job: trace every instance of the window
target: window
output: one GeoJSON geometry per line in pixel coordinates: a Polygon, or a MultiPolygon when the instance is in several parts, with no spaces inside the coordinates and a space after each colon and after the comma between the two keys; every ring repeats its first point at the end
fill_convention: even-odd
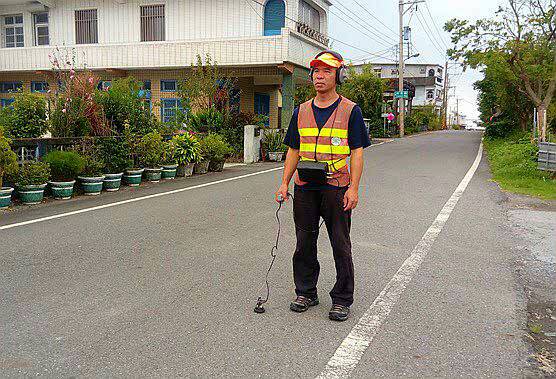
{"type": "Polygon", "coordinates": [[[98,28],[97,9],[91,9],[89,10],[75,10],[75,22],[76,40],[76,44],[89,44],[98,43],[98,28]]]}
{"type": "Polygon", "coordinates": [[[161,91],[164,92],[175,92],[177,89],[177,81],[175,80],[161,80],[161,91]]]}
{"type": "Polygon", "coordinates": [[[396,69],[392,69],[391,71],[391,75],[397,75],[398,74],[398,70],[396,69]]]}
{"type": "Polygon", "coordinates": [[[43,12],[39,13],[33,14],[34,30],[34,45],[36,46],[49,45],[49,23],[48,12],[43,12]]]}
{"type": "Polygon", "coordinates": [[[281,30],[285,25],[285,4],[283,0],[268,0],[265,6],[264,13],[264,36],[281,35],[281,30]]]}
{"type": "Polygon", "coordinates": [[[23,86],[21,82],[0,82],[0,93],[9,93],[14,92],[21,91],[23,86]]]}
{"type": "Polygon", "coordinates": [[[140,88],[139,93],[139,97],[147,99],[150,99],[151,97],[151,82],[150,80],[146,80],[142,82],[141,90],[140,88]]]}
{"type": "Polygon", "coordinates": [[[428,100],[432,100],[434,97],[434,89],[427,89],[426,92],[426,99],[428,100]]]}
{"type": "Polygon", "coordinates": [[[436,91],[436,98],[439,99],[440,99],[441,95],[441,91],[442,90],[438,89],[436,91]]]}
{"type": "Polygon", "coordinates": [[[320,32],[320,15],[319,11],[310,4],[303,0],[300,1],[299,21],[302,23],[307,25],[316,31],[320,32]]]}
{"type": "Polygon", "coordinates": [[[425,67],[421,67],[420,70],[420,74],[426,74],[426,69],[425,67]]]}
{"type": "Polygon", "coordinates": [[[0,107],[7,107],[11,105],[15,100],[14,98],[2,98],[4,99],[0,99],[0,107]]]}
{"type": "Polygon", "coordinates": [[[434,69],[430,69],[428,72],[428,76],[431,77],[435,76],[435,71],[434,69]]]}
{"type": "Polygon", "coordinates": [[[177,111],[182,109],[181,102],[179,99],[161,99],[161,118],[163,122],[170,122],[175,118],[177,111]]]}
{"type": "Polygon", "coordinates": [[[161,41],[165,40],[165,5],[148,5],[140,7],[140,19],[141,41],[161,41]]]}
{"type": "Polygon", "coordinates": [[[47,82],[31,82],[31,92],[40,92],[44,93],[48,91],[48,87],[49,87],[47,82]]]}
{"type": "Polygon", "coordinates": [[[254,108],[255,114],[259,115],[268,116],[265,119],[265,126],[269,126],[270,104],[270,95],[266,94],[256,93],[254,95],[254,108]]]}
{"type": "Polygon", "coordinates": [[[23,47],[24,45],[23,15],[18,15],[3,16],[3,33],[4,37],[3,46],[8,48],[19,47],[23,47]]]}

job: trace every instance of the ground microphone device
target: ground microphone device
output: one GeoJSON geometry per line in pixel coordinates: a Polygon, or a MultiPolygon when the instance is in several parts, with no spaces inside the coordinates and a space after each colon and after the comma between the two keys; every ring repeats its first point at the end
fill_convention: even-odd
{"type": "Polygon", "coordinates": [[[323,185],[327,183],[328,175],[328,164],[324,162],[312,161],[300,161],[297,166],[298,174],[301,181],[312,183],[319,185],[323,185]]]}

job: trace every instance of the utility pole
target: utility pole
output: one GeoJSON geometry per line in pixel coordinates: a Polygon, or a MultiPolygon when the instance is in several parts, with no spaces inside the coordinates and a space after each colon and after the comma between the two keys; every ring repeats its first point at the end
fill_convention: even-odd
{"type": "Polygon", "coordinates": [[[459,105],[459,98],[456,98],[456,124],[459,128],[460,122],[459,105]]]}
{"type": "MultiPolygon", "coordinates": [[[[398,91],[403,93],[404,87],[404,70],[403,37],[403,26],[404,4],[403,0],[399,0],[399,65],[398,69],[399,73],[398,91]]],[[[400,137],[404,137],[404,124],[405,100],[402,96],[402,98],[398,98],[399,122],[399,129],[400,137]]]]}
{"type": "Polygon", "coordinates": [[[446,61],[445,64],[445,71],[444,86],[443,97],[442,118],[442,129],[447,129],[447,122],[448,100],[448,91],[449,87],[448,78],[448,61],[446,61]]]}
{"type": "MultiPolygon", "coordinates": [[[[403,45],[404,33],[403,16],[411,7],[406,10],[404,9],[406,4],[414,5],[420,3],[425,2],[425,0],[419,0],[404,2],[404,0],[399,0],[399,58],[398,56],[399,63],[398,68],[399,74],[398,91],[403,94],[404,88],[404,52],[403,45]]],[[[398,99],[398,113],[399,121],[400,137],[404,137],[404,123],[405,103],[405,99],[402,97],[398,99]]]]}

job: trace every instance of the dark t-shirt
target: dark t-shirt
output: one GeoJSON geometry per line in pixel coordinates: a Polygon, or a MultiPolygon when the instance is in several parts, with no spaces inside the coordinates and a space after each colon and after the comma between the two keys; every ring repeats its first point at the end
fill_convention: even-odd
{"type": "MultiPolygon", "coordinates": [[[[360,107],[356,105],[353,109],[351,113],[348,125],[348,142],[350,149],[365,148],[371,145],[360,107]]],[[[300,149],[300,136],[298,128],[298,120],[299,108],[295,108],[286,136],[283,143],[294,149],[300,149]]],[[[318,108],[313,101],[312,106],[315,119],[319,130],[324,126],[335,110],[340,102],[340,97],[336,102],[326,108],[318,108]]],[[[298,187],[302,189],[309,189],[313,190],[324,189],[336,189],[339,187],[330,185],[320,186],[309,183],[298,187]]]]}

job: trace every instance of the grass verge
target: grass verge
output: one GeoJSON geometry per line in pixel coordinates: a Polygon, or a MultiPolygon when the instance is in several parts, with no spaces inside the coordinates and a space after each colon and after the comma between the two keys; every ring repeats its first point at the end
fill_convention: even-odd
{"type": "Polygon", "coordinates": [[[493,178],[500,186],[504,190],[521,194],[529,195],[545,199],[556,199],[556,178],[551,173],[542,171],[537,169],[537,161],[538,147],[531,144],[527,135],[519,134],[513,134],[508,137],[501,139],[491,139],[485,137],[484,142],[491,168],[493,178]]]}

